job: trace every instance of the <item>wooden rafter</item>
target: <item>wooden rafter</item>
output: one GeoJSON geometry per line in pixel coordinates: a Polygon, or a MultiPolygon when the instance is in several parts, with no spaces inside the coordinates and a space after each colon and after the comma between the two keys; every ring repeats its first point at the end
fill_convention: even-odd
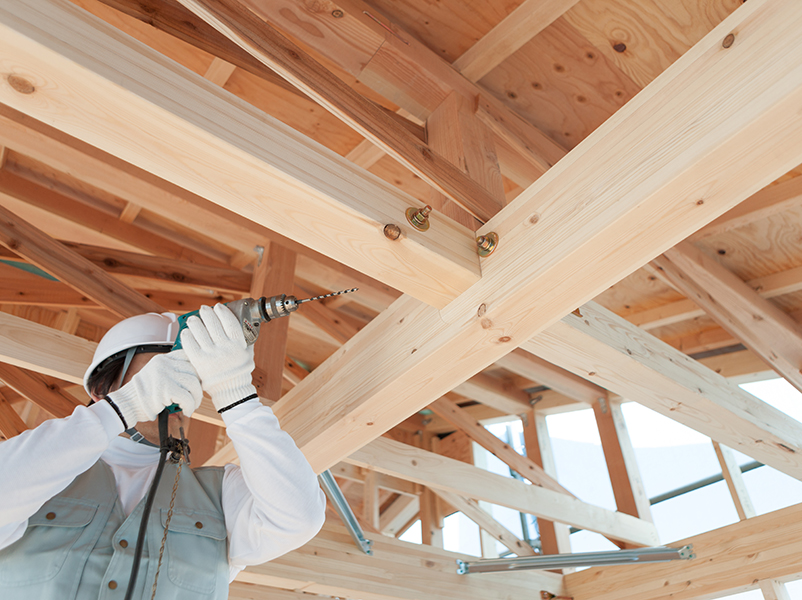
{"type": "Polygon", "coordinates": [[[54,120],[62,130],[168,180],[397,287],[441,308],[480,277],[474,239],[468,230],[436,214],[426,235],[406,225],[405,209],[421,203],[214,86],[132,40],[121,41],[115,29],[74,7],[53,4],[51,0],[5,4],[1,15],[4,45],[0,52],[15,57],[33,79],[66,82],[51,88],[65,93],[48,94],[48,104],[32,103],[8,86],[2,88],[1,101],[35,118],[49,120],[48,111],[61,113],[54,120]],[[93,81],[91,94],[81,96],[81,101],[107,93],[102,103],[90,110],[68,111],[77,100],[66,91],[93,81]],[[382,233],[387,223],[401,224],[405,235],[393,242],[382,233]],[[333,229],[348,232],[348,244],[337,234],[319,234],[333,229]],[[76,120],[62,118],[71,112],[76,120]],[[144,118],[150,126],[138,127],[144,118]],[[113,115],[103,109],[114,106],[113,115]],[[131,111],[123,119],[120,110],[131,111]]]}

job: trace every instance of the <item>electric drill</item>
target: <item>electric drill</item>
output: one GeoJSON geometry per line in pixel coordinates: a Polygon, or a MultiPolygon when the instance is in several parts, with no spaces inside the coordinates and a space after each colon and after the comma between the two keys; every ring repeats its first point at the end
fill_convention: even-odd
{"type": "MultiPolygon", "coordinates": [[[[271,297],[251,298],[246,298],[229,302],[225,304],[236,316],[240,322],[247,345],[254,345],[259,335],[261,323],[287,316],[296,311],[302,303],[340,295],[357,291],[358,287],[350,289],[300,300],[294,296],[280,295],[271,297]]],[[[193,311],[178,317],[179,330],[173,350],[181,349],[181,332],[186,328],[189,317],[198,315],[200,311],[193,311]]],[[[180,406],[173,404],[166,409],[171,413],[181,411],[180,406]]]]}

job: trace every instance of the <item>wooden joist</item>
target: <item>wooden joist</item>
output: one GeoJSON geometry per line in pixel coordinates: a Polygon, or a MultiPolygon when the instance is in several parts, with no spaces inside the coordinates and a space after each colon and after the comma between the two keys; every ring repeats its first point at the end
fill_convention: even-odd
{"type": "Polygon", "coordinates": [[[0,433],[7,439],[11,438],[28,429],[28,427],[5,396],[5,390],[0,389],[0,433]]]}
{"type": "Polygon", "coordinates": [[[437,214],[430,218],[432,226],[425,234],[406,225],[405,209],[421,203],[192,73],[77,8],[50,0],[6,3],[0,13],[0,55],[17,63],[19,75],[32,83],[35,92],[25,95],[8,86],[0,87],[0,101],[31,117],[53,123],[60,129],[231,210],[324,253],[437,307],[442,307],[480,278],[474,238],[470,231],[437,214]],[[395,242],[386,238],[382,230],[387,223],[399,224],[405,234],[395,242]],[[36,100],[46,93],[47,103],[36,100]]]}
{"type": "Polygon", "coordinates": [[[520,598],[532,596],[534,590],[543,590],[556,595],[562,594],[561,576],[552,573],[531,571],[505,574],[503,587],[493,578],[457,575],[455,559],[472,560],[468,556],[422,545],[403,542],[382,536],[373,537],[373,556],[367,556],[355,548],[353,540],[344,528],[327,523],[319,535],[301,548],[264,564],[250,567],[238,575],[236,581],[330,596],[371,600],[451,600],[456,597],[466,600],[507,600],[511,597],[520,598]]]}
{"type": "Polygon", "coordinates": [[[68,417],[80,403],[72,396],[66,393],[46,377],[38,373],[25,370],[8,364],[0,363],[0,378],[7,386],[45,410],[56,418],[68,417]]]}
{"type": "Polygon", "coordinates": [[[497,251],[482,262],[482,279],[441,312],[405,296],[398,300],[276,404],[276,413],[318,471],[328,467],[448,391],[643,264],[644,259],[658,255],[741,200],[802,161],[802,121],[790,107],[802,97],[802,51],[789,55],[783,48],[795,48],[794,26],[802,24],[802,4],[787,1],[744,5],[489,222],[478,233],[496,232],[501,241],[497,251]],[[721,40],[735,27],[739,31],[737,44],[723,49],[721,40]],[[743,77],[760,79],[760,85],[742,86],[743,77]],[[753,148],[747,158],[735,150],[744,147],[753,148]],[[625,231],[638,231],[638,236],[623,236],[625,231]],[[773,44],[762,44],[769,35],[773,44]]]}
{"type": "Polygon", "coordinates": [[[657,534],[654,525],[631,516],[601,508],[581,501],[568,495],[495,474],[461,462],[385,438],[375,440],[346,459],[348,463],[412,481],[428,487],[503,506],[550,520],[554,520],[599,533],[612,538],[641,545],[653,545],[657,543],[657,534]]]}
{"type": "Polygon", "coordinates": [[[777,306],[760,296],[747,284],[717,261],[690,243],[686,242],[678,245],[653,262],[677,288],[700,307],[721,326],[771,366],[798,390],[802,390],[802,326],[777,306]]]}
{"type": "Polygon", "coordinates": [[[570,314],[522,346],[546,360],[582,376],[627,399],[635,401],[796,478],[802,478],[802,424],[742,390],[719,375],[609,311],[594,303],[588,303],[580,308],[581,316],[570,314]]]}
{"type": "Polygon", "coordinates": [[[711,599],[756,588],[760,580],[782,578],[798,574],[802,557],[802,505],[797,505],[756,517],[716,530],[669,544],[672,548],[692,544],[696,559],[640,566],[636,569],[626,566],[594,568],[565,576],[566,594],[577,600],[694,600],[711,599]]]}
{"type": "Polygon", "coordinates": [[[0,206],[0,242],[14,252],[119,316],[124,318],[149,312],[162,312],[162,307],[145,296],[121,283],[92,263],[4,208],[0,206]]]}

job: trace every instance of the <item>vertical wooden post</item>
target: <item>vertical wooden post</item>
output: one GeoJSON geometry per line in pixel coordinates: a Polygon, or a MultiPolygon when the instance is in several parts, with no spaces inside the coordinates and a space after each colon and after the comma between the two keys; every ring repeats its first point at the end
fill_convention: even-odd
{"type": "Polygon", "coordinates": [[[377,483],[377,476],[376,471],[370,469],[365,471],[365,475],[363,491],[363,520],[376,530],[380,530],[380,512],[379,489],[377,483]]]}
{"type": "MultiPolygon", "coordinates": [[[[523,422],[523,429],[526,454],[529,458],[542,467],[547,474],[556,479],[557,475],[550,438],[547,427],[545,416],[534,409],[524,415],[523,422]]],[[[537,519],[541,542],[541,553],[548,554],[571,553],[568,525],[537,519]]],[[[563,573],[573,572],[573,569],[563,569],[563,573]]]]}
{"type": "Polygon", "coordinates": [[[652,522],[649,500],[645,492],[632,445],[618,399],[602,397],[593,403],[593,407],[618,511],[652,522]]]}
{"type": "MultiPolygon", "coordinates": [[[[497,204],[487,208],[490,214],[494,214],[504,206],[506,200],[497,159],[493,134],[487,126],[476,117],[472,100],[452,92],[429,117],[427,121],[427,140],[430,147],[459,168],[489,191],[492,197],[497,200],[497,204]]],[[[439,192],[432,191],[431,205],[439,211],[475,231],[479,222],[463,209],[439,192]]]]}
{"type": "MultiPolygon", "coordinates": [[[[486,531],[480,528],[480,541],[482,556],[484,558],[498,558],[499,554],[497,548],[497,540],[486,531]]],[[[471,442],[471,446],[473,451],[473,464],[480,468],[487,468],[487,455],[485,450],[475,442],[471,442]]],[[[492,509],[489,503],[482,501],[478,501],[479,507],[492,516],[492,509]]]]}
{"type": "MultiPolygon", "coordinates": [[[[443,547],[443,525],[442,516],[439,509],[438,498],[429,488],[424,488],[420,498],[420,512],[422,543],[441,548],[443,547]]],[[[424,432],[422,443],[422,448],[432,451],[435,449],[436,443],[432,434],[424,432]]]]}
{"type": "MultiPolygon", "coordinates": [[[[290,316],[263,324],[261,332],[255,346],[255,360],[257,371],[263,373],[263,379],[255,377],[254,384],[259,392],[260,396],[272,401],[280,400],[290,316]]],[[[286,294],[291,294],[294,288],[295,253],[277,244],[266,242],[264,252],[260,262],[255,267],[250,291],[253,298],[286,294]]]]}

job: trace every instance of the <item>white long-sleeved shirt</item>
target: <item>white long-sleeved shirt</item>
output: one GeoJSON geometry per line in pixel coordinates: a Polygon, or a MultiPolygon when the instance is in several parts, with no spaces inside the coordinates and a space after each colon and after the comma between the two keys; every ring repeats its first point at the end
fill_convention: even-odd
{"type": "MultiPolygon", "coordinates": [[[[325,497],[310,466],[289,435],[281,430],[272,410],[254,399],[222,413],[228,433],[240,458],[240,465],[226,464],[223,480],[222,501],[229,543],[230,581],[246,566],[266,562],[302,545],[318,532],[325,517],[325,497]]],[[[154,476],[160,450],[119,437],[123,424],[107,402],[99,402],[89,407],[78,406],[70,417],[49,421],[0,444],[0,480],[3,484],[0,494],[0,550],[20,539],[27,528],[28,519],[48,500],[66,488],[74,478],[88,469],[99,459],[108,464],[114,475],[121,503],[127,516],[145,495],[154,476]]]]}

